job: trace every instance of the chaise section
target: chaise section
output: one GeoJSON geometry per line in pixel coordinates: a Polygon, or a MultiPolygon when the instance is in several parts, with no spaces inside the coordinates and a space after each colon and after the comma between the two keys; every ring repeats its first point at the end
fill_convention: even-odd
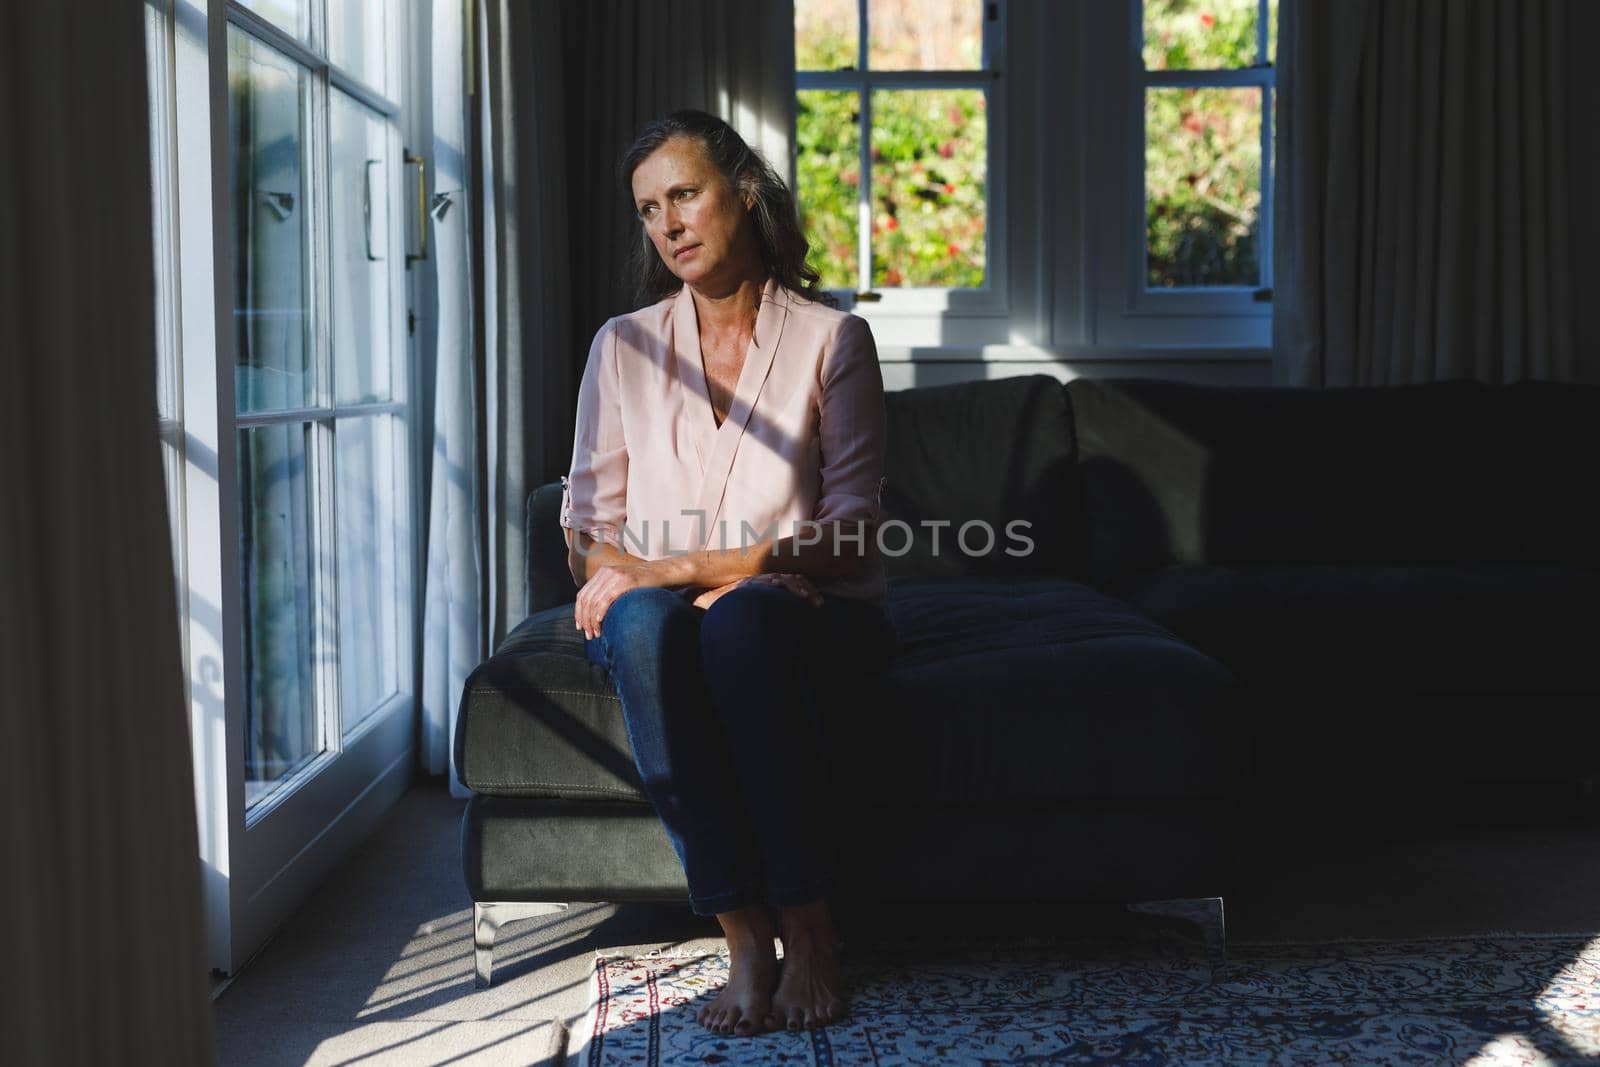
{"type": "Polygon", "coordinates": [[[1233,683],[1228,671],[1120,601],[1063,578],[1026,580],[906,578],[893,581],[886,605],[898,641],[882,700],[834,727],[835,750],[850,768],[842,778],[861,803],[877,806],[936,805],[948,810],[1018,802],[1110,803],[1221,796],[1226,791],[1220,739],[1233,683]]]}

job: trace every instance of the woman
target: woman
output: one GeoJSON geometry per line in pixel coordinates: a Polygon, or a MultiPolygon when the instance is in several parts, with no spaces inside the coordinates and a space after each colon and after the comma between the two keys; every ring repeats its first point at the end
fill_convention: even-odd
{"type": "Polygon", "coordinates": [[[866,322],[825,305],[789,189],[722,119],[687,110],[648,124],[625,155],[622,172],[642,229],[635,266],[644,308],[606,322],[594,339],[580,389],[574,454],[561,516],[578,593],[574,614],[591,659],[606,665],[618,692],[641,779],[684,867],[694,912],[716,916],[727,938],[731,965],[727,986],[698,1015],[707,1029],[746,1036],[766,1029],[816,1027],[843,1017],[845,1006],[828,898],[834,826],[829,812],[823,714],[862,674],[882,670],[893,639],[882,610],[884,571],[874,548],[884,457],[883,382],[866,322]],[[776,931],[785,948],[781,972],[772,941],[776,931]]]}

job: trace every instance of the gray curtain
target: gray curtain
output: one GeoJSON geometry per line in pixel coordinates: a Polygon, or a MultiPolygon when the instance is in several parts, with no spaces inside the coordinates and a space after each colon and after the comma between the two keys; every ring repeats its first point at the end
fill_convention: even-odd
{"type": "Polygon", "coordinates": [[[486,626],[491,648],[526,615],[524,514],[529,491],[565,471],[570,459],[576,387],[592,334],[608,317],[634,309],[623,267],[633,224],[615,172],[622,151],[643,122],[677,108],[699,107],[727,118],[783,174],[788,173],[793,110],[793,6],[789,0],[752,4],[744,0],[596,0],[583,4],[519,0],[487,0],[484,75],[485,245],[485,392],[488,580],[486,626]]]}
{"type": "Polygon", "coordinates": [[[1529,379],[1572,381],[1595,376],[1577,357],[1570,146],[1568,0],[1282,0],[1278,68],[1278,168],[1274,213],[1274,380],[1297,386],[1383,385],[1465,378],[1495,383],[1529,379]]]}
{"type": "Polygon", "coordinates": [[[420,731],[423,766],[431,773],[448,773],[452,791],[462,793],[453,773],[453,720],[466,677],[483,656],[483,575],[479,519],[482,496],[478,457],[479,439],[473,354],[476,333],[471,266],[475,197],[471,195],[472,127],[465,88],[467,45],[462,7],[443,1],[432,4],[429,41],[435,205],[428,218],[432,233],[433,260],[436,300],[434,315],[423,317],[424,337],[434,336],[432,366],[423,368],[428,387],[418,392],[423,399],[431,398],[431,445],[423,453],[422,474],[427,480],[425,603],[421,638],[420,731]]]}
{"type": "Polygon", "coordinates": [[[0,758],[0,883],[4,888],[6,994],[0,998],[0,1046],[6,1063],[191,1065],[213,1061],[193,774],[171,547],[157,431],[154,278],[143,11],[141,4],[14,4],[0,8],[0,228],[0,353],[6,377],[0,400],[0,703],[4,713],[0,758]]]}

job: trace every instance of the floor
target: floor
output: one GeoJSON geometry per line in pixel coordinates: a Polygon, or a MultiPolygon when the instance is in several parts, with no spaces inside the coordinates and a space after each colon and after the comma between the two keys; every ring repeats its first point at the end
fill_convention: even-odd
{"type": "MultiPolygon", "coordinates": [[[[583,1012],[594,951],[717,943],[715,923],[676,906],[573,903],[568,912],[502,929],[492,988],[474,988],[469,900],[460,873],[458,830],[462,807],[436,778],[413,786],[379,829],[219,994],[213,1004],[220,1065],[481,1064],[554,1064],[565,1032],[583,1012]]],[[[1230,942],[1446,936],[1497,932],[1600,932],[1600,829],[1590,827],[1433,836],[1425,842],[1366,844],[1285,841],[1243,874],[1239,891],[1227,901],[1230,942]]],[[[937,928],[942,935],[1037,932],[1041,916],[1015,909],[924,907],[856,917],[855,922],[892,936],[937,928]]],[[[1051,928],[1102,930],[1107,922],[1141,922],[1100,909],[1050,909],[1051,928]]]]}

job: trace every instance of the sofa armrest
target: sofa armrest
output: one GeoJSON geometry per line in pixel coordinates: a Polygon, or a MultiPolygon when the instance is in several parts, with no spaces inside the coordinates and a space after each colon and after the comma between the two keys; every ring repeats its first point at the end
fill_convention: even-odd
{"type": "Polygon", "coordinates": [[[530,494],[527,504],[525,538],[527,556],[526,560],[525,597],[528,613],[533,614],[554,606],[574,601],[578,592],[567,564],[567,547],[559,522],[563,491],[561,482],[553,482],[539,487],[530,494]]]}

